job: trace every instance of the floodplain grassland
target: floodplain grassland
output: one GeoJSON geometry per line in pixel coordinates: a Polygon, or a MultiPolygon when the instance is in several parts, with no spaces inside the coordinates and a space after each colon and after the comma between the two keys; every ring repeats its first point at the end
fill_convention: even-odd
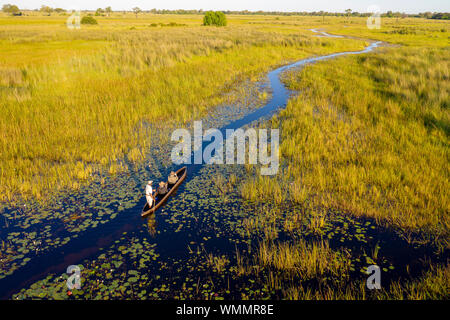
{"type": "MultiPolygon", "coordinates": [[[[355,56],[346,56],[286,72],[282,78],[288,88],[300,93],[291,98],[286,108],[263,126],[281,129],[280,155],[282,168],[276,177],[259,176],[252,169],[240,185],[242,198],[252,201],[278,205],[302,205],[304,213],[281,217],[285,232],[296,235],[299,228],[307,219],[309,228],[317,236],[326,228],[329,213],[334,212],[374,221],[383,230],[394,230],[409,243],[431,244],[443,252],[448,251],[450,245],[449,192],[450,77],[449,22],[418,19],[382,19],[382,29],[368,30],[365,19],[351,19],[338,23],[333,19],[326,18],[322,30],[332,33],[387,42],[377,52],[355,56]]],[[[293,263],[293,268],[276,268],[263,260],[240,260],[241,270],[256,270],[257,278],[268,287],[280,291],[286,299],[448,299],[450,284],[448,257],[441,263],[424,262],[422,276],[391,281],[380,290],[368,290],[362,281],[342,281],[332,276],[333,284],[322,282],[329,277],[317,273],[313,287],[292,280],[292,270],[300,272],[302,265],[293,263]]],[[[279,241],[276,245],[265,246],[264,257],[276,257],[280,263],[286,260],[286,248],[290,242],[279,241]]],[[[246,221],[246,228],[251,231],[266,220],[259,217],[246,221]]],[[[341,270],[341,278],[349,274],[349,269],[340,269],[339,265],[331,265],[331,270],[341,270]]],[[[321,258],[315,259],[303,258],[320,266],[321,258]]],[[[263,232],[267,242],[273,238],[271,232],[263,232]]],[[[289,255],[298,254],[292,248],[289,255]]],[[[335,249],[331,255],[340,254],[335,249]]],[[[322,257],[330,256],[322,252],[322,257]]]]}
{"type": "Polygon", "coordinates": [[[79,30],[70,30],[64,25],[68,15],[42,16],[33,11],[21,17],[0,16],[0,102],[2,111],[0,117],[0,197],[1,201],[18,202],[22,199],[32,198],[44,201],[53,190],[76,188],[103,167],[113,173],[127,169],[120,165],[120,160],[127,156],[131,161],[143,161],[152,134],[145,123],[183,123],[205,115],[210,108],[224,101],[223,94],[244,80],[258,80],[263,71],[278,65],[313,55],[349,50],[360,50],[366,42],[357,40],[335,40],[315,37],[309,30],[310,24],[302,18],[296,18],[300,25],[282,25],[273,17],[228,17],[229,26],[222,28],[200,26],[202,16],[155,15],[141,14],[137,18],[131,14],[114,13],[109,17],[97,17],[98,25],[84,26],[79,30]]]}
{"type": "MultiPolygon", "coordinates": [[[[234,176],[218,176],[210,183],[227,188],[221,191],[224,204],[227,194],[238,188],[243,199],[266,202],[266,209],[257,213],[258,204],[236,225],[244,229],[249,239],[258,238],[249,251],[235,256],[198,253],[215,274],[234,274],[250,281],[244,283],[257,289],[266,288],[277,298],[304,299],[448,299],[450,281],[448,264],[431,265],[419,278],[398,278],[379,290],[368,292],[358,267],[384,263],[378,256],[378,247],[364,255],[333,243],[343,236],[329,213],[332,209],[348,216],[369,217],[383,226],[394,227],[403,232],[424,230],[448,249],[448,90],[448,23],[421,19],[384,19],[381,30],[367,30],[364,18],[324,17],[227,16],[229,24],[226,28],[200,27],[202,16],[113,14],[109,17],[97,17],[99,24],[69,31],[65,25],[66,15],[45,16],[32,12],[22,17],[0,16],[0,147],[0,200],[13,202],[29,197],[44,201],[51,190],[75,188],[103,168],[112,173],[127,169],[121,166],[122,160],[143,161],[150,142],[150,124],[188,123],[207,114],[211,108],[225,101],[224,95],[243,82],[260,80],[265,71],[280,65],[314,55],[361,49],[368,43],[365,39],[385,40],[391,43],[372,55],[342,57],[289,72],[283,76],[285,83],[300,94],[291,99],[286,109],[264,125],[281,129],[281,157],[283,165],[276,177],[254,176],[255,170],[248,165],[249,179],[234,176]],[[311,28],[322,28],[330,33],[345,34],[362,39],[322,38],[311,32],[311,28]]],[[[357,239],[359,229],[370,228],[354,218],[343,221],[346,239],[357,239]]],[[[100,291],[116,298],[147,298],[150,285],[135,296],[132,285],[128,296],[110,288],[100,291]]],[[[45,281],[33,284],[30,297],[51,296],[52,291],[45,281]]],[[[142,264],[137,258],[152,252],[137,238],[131,261],[142,264]]],[[[96,267],[88,272],[96,286],[87,286],[94,291],[100,286],[96,267]]],[[[67,299],[66,287],[61,281],[57,298],[67,299]]],[[[213,192],[208,189],[198,202],[207,203],[213,192]]],[[[267,298],[271,295],[253,296],[243,290],[241,298],[267,298]]],[[[100,268],[111,278],[111,266],[101,263],[100,268]]],[[[114,259],[125,260],[126,244],[114,259]]],[[[127,280],[127,270],[120,278],[131,283],[138,281],[134,276],[127,280]]],[[[186,192],[186,198],[196,202],[198,194],[186,192]]],[[[368,235],[357,241],[362,246],[369,239],[368,235]]],[[[149,229],[155,229],[155,221],[148,220],[149,229]]],[[[399,262],[394,270],[407,267],[399,262]]],[[[178,231],[183,225],[175,219],[178,231]]],[[[153,273],[143,268],[146,277],[153,273]]],[[[103,297],[91,294],[83,297],[103,297]]]]}
{"type": "Polygon", "coordinates": [[[282,152],[294,164],[288,168],[291,175],[297,177],[292,189],[296,187],[305,190],[322,204],[336,206],[354,213],[385,220],[390,224],[406,228],[417,229],[431,227],[438,233],[448,231],[449,187],[448,172],[449,96],[450,88],[448,80],[449,62],[447,49],[410,49],[398,48],[394,51],[350,59],[339,59],[335,64],[327,63],[309,68],[296,75],[290,74],[287,79],[292,88],[309,89],[301,98],[292,101],[285,114],[287,122],[282,120],[283,133],[289,138],[283,141],[282,152]]]}
{"type": "Polygon", "coordinates": [[[271,125],[282,129],[281,157],[286,169],[276,178],[252,177],[244,183],[244,190],[253,190],[242,195],[249,200],[265,199],[264,189],[280,190],[277,194],[284,194],[282,201],[275,196],[275,201],[307,202],[322,208],[336,208],[358,216],[370,217],[386,225],[398,227],[416,232],[420,230],[430,232],[448,245],[449,225],[449,134],[450,126],[449,99],[450,93],[449,70],[448,23],[434,22],[418,19],[387,19],[379,30],[367,30],[364,19],[354,20],[344,28],[331,24],[327,31],[388,41],[398,45],[384,47],[377,52],[361,56],[348,56],[290,71],[284,75],[284,80],[290,89],[302,92],[299,96],[291,99],[286,109],[273,119],[271,125]]]}
{"type": "MultiPolygon", "coordinates": [[[[387,270],[382,266],[387,246],[395,246],[395,240],[385,243],[382,247],[369,245],[366,250],[370,248],[363,256],[358,256],[357,250],[348,243],[336,244],[329,232],[337,234],[345,234],[331,217],[329,212],[319,212],[313,208],[306,208],[302,211],[285,209],[275,210],[266,206],[267,210],[261,210],[252,217],[244,219],[243,224],[249,237],[259,234],[260,238],[249,250],[251,255],[235,250],[236,264],[235,272],[237,277],[253,279],[258,283],[257,287],[262,287],[269,292],[276,292],[282,299],[307,300],[330,300],[381,299],[396,300],[448,299],[450,284],[450,265],[446,262],[434,264],[424,260],[423,271],[411,277],[409,266],[398,262],[387,270]],[[381,277],[381,290],[369,290],[366,285],[366,277],[359,272],[366,274],[365,268],[360,270],[358,266],[377,264],[383,269],[381,277]],[[400,278],[389,278],[389,272],[393,270],[405,270],[400,278]],[[325,219],[320,227],[312,222],[319,217],[325,219]]],[[[350,217],[347,223],[352,224],[350,217]]]]}

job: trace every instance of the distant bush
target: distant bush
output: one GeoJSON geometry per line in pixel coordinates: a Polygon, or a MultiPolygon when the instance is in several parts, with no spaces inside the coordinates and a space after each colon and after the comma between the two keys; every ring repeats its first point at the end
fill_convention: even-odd
{"type": "Polygon", "coordinates": [[[171,22],[167,24],[159,23],[160,24],[154,23],[153,23],[148,26],[152,27],[159,27],[157,26],[164,27],[171,27],[186,26],[186,24],[179,24],[175,22],[171,22]]]}
{"type": "Polygon", "coordinates": [[[389,31],[388,33],[395,34],[399,34],[404,35],[411,34],[416,35],[417,33],[417,31],[415,29],[411,28],[399,28],[401,29],[389,31]]]}
{"type": "Polygon", "coordinates": [[[224,13],[219,11],[213,12],[215,11],[208,11],[207,13],[206,11],[203,21],[203,25],[208,26],[212,25],[219,26],[226,26],[227,22],[226,17],[224,13]]]}
{"type": "Polygon", "coordinates": [[[186,24],[180,24],[175,22],[171,22],[165,25],[163,24],[160,25],[163,26],[173,27],[182,26],[186,26],[186,24]]]}
{"type": "Polygon", "coordinates": [[[98,24],[97,20],[91,16],[84,16],[81,20],[81,24],[89,24],[93,25],[98,24]]]}

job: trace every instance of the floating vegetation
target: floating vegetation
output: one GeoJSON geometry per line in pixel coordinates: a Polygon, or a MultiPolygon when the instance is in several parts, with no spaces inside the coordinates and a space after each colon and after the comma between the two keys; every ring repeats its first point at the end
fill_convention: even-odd
{"type": "MultiPolygon", "coordinates": [[[[233,174],[239,182],[247,173],[242,166],[217,166],[204,167],[178,191],[178,196],[171,199],[157,215],[142,221],[141,227],[134,231],[125,233],[110,246],[100,250],[95,257],[79,262],[84,266],[82,288],[67,294],[66,280],[68,275],[54,274],[29,286],[13,296],[13,299],[222,299],[240,298],[257,299],[306,297],[323,298],[332,292],[337,296],[351,298],[377,298],[378,294],[366,292],[357,283],[365,284],[367,266],[377,264],[382,270],[384,283],[403,288],[396,280],[405,275],[404,266],[412,266],[407,276],[420,275],[426,264],[417,266],[417,257],[423,257],[423,250],[408,246],[407,242],[387,230],[382,230],[374,221],[358,219],[335,211],[329,211],[318,233],[309,226],[313,213],[299,205],[282,205],[277,207],[244,201],[235,193],[224,201],[221,190],[212,187],[218,182],[211,177],[227,177],[233,174]],[[400,248],[407,256],[397,257],[393,248],[400,248]],[[285,228],[287,221],[291,221],[295,228],[285,228]]],[[[438,260],[427,249],[430,259],[438,260]]],[[[230,180],[219,178],[222,182],[230,180]]]]}
{"type": "MultiPolygon", "coordinates": [[[[140,141],[138,132],[151,132],[151,147],[122,141],[130,150],[122,146],[113,152],[122,159],[100,159],[101,169],[77,162],[74,166],[78,181],[74,192],[53,194],[46,205],[29,200],[15,207],[3,206],[1,228],[0,279],[17,276],[22,288],[2,288],[2,294],[14,290],[13,299],[286,299],[448,298],[449,286],[448,249],[432,241],[424,241],[419,232],[399,233],[370,218],[352,216],[338,206],[326,206],[329,195],[325,192],[312,202],[313,190],[301,180],[290,181],[293,167],[284,162],[278,176],[269,178],[257,176],[259,166],[219,165],[203,166],[189,176],[186,182],[156,215],[141,221],[138,216],[143,199],[142,188],[147,179],[164,179],[173,168],[170,159],[170,132],[177,125],[206,114],[206,105],[182,114],[175,124],[141,121],[136,128],[129,128],[140,141]],[[22,272],[24,266],[57,254],[68,255],[79,252],[81,248],[68,246],[77,238],[84,251],[71,259],[81,266],[81,289],[68,290],[66,284],[69,275],[64,273],[65,266],[60,265],[53,269],[52,260],[31,268],[42,271],[43,278],[31,284],[22,272]],[[381,268],[383,288],[380,292],[366,292],[365,285],[367,267],[376,264],[381,268]],[[85,245],[90,238],[84,236],[99,232],[93,244],[85,245]]],[[[271,96],[267,80],[252,67],[253,60],[244,76],[234,72],[235,82],[241,84],[240,88],[225,86],[225,95],[218,97],[209,91],[206,101],[223,102],[219,107],[212,109],[204,120],[204,128],[221,127],[248,114],[271,96]]],[[[338,48],[359,47],[361,42],[307,41],[292,35],[294,47],[306,47],[313,44],[323,48],[300,52],[305,55],[334,51],[338,48]]],[[[332,107],[307,110],[315,121],[322,114],[328,120],[346,127],[351,121],[349,115],[332,107]]],[[[193,67],[200,67],[210,55],[222,63],[227,56],[226,48],[241,45],[220,39],[220,46],[192,59],[193,67]]],[[[148,70],[149,59],[127,61],[137,69],[117,70],[119,75],[134,75],[139,69],[148,70]]],[[[276,116],[268,123],[261,118],[248,126],[270,125],[287,131],[285,119],[276,116]]],[[[279,46],[290,48],[275,37],[267,50],[279,58],[279,46]]],[[[165,60],[169,65],[186,59],[171,53],[165,60]]],[[[286,149],[298,153],[298,140],[287,144],[286,149]]],[[[295,58],[298,50],[290,50],[284,58],[295,58]]],[[[284,81],[295,81],[293,71],[284,81]]],[[[132,55],[119,55],[114,59],[128,59],[132,55]]],[[[148,93],[148,87],[140,83],[138,87],[148,93]]],[[[11,74],[15,82],[20,82],[20,76],[11,74]]],[[[354,133],[351,138],[356,141],[362,137],[354,133]]],[[[372,188],[373,195],[379,197],[379,190],[372,188]]],[[[179,92],[190,94],[182,85],[179,92]]],[[[164,115],[157,111],[152,117],[164,115]]],[[[201,81],[194,85],[205,87],[201,81]]],[[[264,63],[270,55],[264,55],[264,63]]],[[[181,114],[172,108],[173,114],[181,114]]],[[[219,75],[227,73],[220,69],[219,75]]]]}
{"type": "MultiPolygon", "coordinates": [[[[126,214],[135,214],[136,205],[142,198],[142,185],[150,173],[152,178],[161,178],[169,173],[171,143],[166,143],[171,131],[170,127],[157,127],[152,124],[152,131],[159,134],[153,136],[150,151],[144,156],[151,159],[150,165],[146,168],[143,164],[141,151],[137,148],[131,150],[128,156],[129,161],[120,162],[95,175],[90,183],[81,186],[75,191],[68,195],[64,192],[56,193],[46,204],[30,201],[26,202],[22,207],[2,207],[2,215],[5,222],[0,239],[4,239],[1,258],[0,279],[10,275],[15,271],[29,262],[35,255],[39,256],[63,246],[87,231],[102,225],[109,224],[121,213],[126,214]]],[[[259,88],[266,85],[262,79],[260,82],[245,82],[245,95],[237,89],[231,88],[226,100],[229,104],[217,106],[203,122],[205,129],[209,127],[220,127],[247,114],[265,102],[258,96],[259,88]]],[[[235,181],[233,177],[230,182],[234,185],[235,181]]],[[[267,95],[262,98],[267,100],[267,95]]]]}

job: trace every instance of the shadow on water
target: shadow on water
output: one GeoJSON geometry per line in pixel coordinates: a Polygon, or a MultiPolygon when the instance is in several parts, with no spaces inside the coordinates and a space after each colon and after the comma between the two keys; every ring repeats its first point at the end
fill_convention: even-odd
{"type": "MultiPolygon", "coordinates": [[[[132,231],[142,226],[143,220],[139,215],[145,202],[144,198],[131,208],[123,210],[116,218],[100,226],[86,230],[77,237],[72,239],[66,244],[42,254],[36,254],[26,265],[21,267],[12,274],[0,280],[0,298],[5,299],[10,298],[12,294],[40,279],[44,278],[50,273],[64,273],[69,265],[77,264],[96,255],[100,249],[112,244],[125,232],[132,231]]],[[[280,80],[280,74],[289,69],[341,56],[361,54],[370,52],[379,46],[381,42],[373,42],[362,51],[344,52],[304,59],[288,65],[280,67],[268,73],[269,80],[272,91],[272,97],[266,105],[236,120],[221,128],[220,131],[225,135],[227,129],[238,129],[255,121],[269,118],[278,110],[285,107],[291,93],[280,80]]],[[[194,235],[181,232],[176,234],[160,234],[156,236],[155,240],[162,249],[162,255],[169,255],[173,256],[185,254],[180,250],[185,251],[186,245],[194,235]]],[[[179,196],[184,197],[185,186],[191,179],[197,175],[205,164],[190,164],[188,168],[188,174],[186,179],[176,192],[179,196]]],[[[213,241],[218,248],[229,250],[234,249],[228,241],[213,241]]],[[[165,174],[177,168],[173,166],[165,169],[165,174]]],[[[136,173],[132,178],[138,183],[140,179],[136,173]]],[[[170,207],[170,198],[162,210],[170,207]]],[[[158,218],[156,223],[160,225],[162,219],[158,218]]]]}

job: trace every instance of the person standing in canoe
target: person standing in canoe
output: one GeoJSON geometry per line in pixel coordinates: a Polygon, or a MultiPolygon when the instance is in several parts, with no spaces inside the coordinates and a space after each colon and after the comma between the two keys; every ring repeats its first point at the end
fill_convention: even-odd
{"type": "Polygon", "coordinates": [[[148,202],[150,208],[152,207],[154,200],[153,193],[152,182],[154,181],[149,181],[147,185],[145,190],[147,202],[148,202]]]}
{"type": "Polygon", "coordinates": [[[175,185],[178,180],[178,177],[176,173],[172,171],[169,176],[168,179],[168,184],[171,186],[175,185]]]}

